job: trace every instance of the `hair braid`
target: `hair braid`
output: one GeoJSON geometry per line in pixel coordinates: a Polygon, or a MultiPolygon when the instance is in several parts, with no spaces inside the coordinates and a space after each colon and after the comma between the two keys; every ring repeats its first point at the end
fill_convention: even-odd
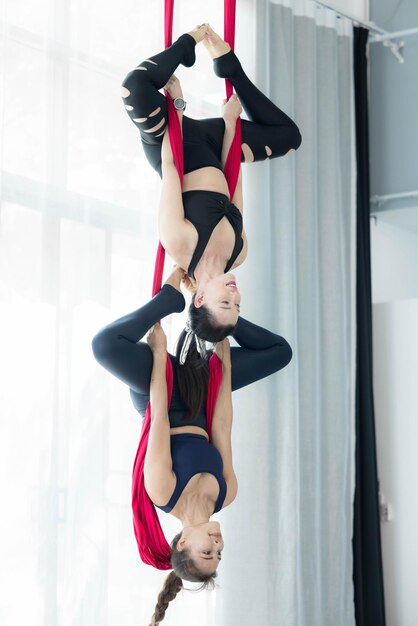
{"type": "Polygon", "coordinates": [[[163,620],[170,601],[174,600],[176,596],[183,587],[182,579],[177,576],[173,570],[167,577],[164,582],[164,585],[158,596],[157,603],[155,607],[154,613],[151,619],[150,626],[155,626],[163,620]]]}

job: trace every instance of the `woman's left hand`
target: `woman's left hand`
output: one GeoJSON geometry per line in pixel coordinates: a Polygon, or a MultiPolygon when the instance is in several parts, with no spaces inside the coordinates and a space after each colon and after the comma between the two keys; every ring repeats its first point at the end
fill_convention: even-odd
{"type": "Polygon", "coordinates": [[[167,350],[167,339],[165,334],[159,322],[157,322],[150,330],[147,336],[147,342],[153,354],[160,353],[166,354],[167,350]]]}
{"type": "Polygon", "coordinates": [[[237,120],[242,112],[242,107],[240,102],[235,94],[233,94],[228,101],[224,100],[223,103],[222,116],[226,124],[227,123],[231,123],[235,124],[237,120]]]}

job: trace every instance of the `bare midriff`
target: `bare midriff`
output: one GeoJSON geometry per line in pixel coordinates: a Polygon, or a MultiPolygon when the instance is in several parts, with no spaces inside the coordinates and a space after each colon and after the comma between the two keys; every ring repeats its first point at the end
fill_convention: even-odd
{"type": "Polygon", "coordinates": [[[178,427],[170,428],[170,435],[182,434],[189,433],[201,435],[205,436],[206,439],[209,440],[208,434],[207,433],[203,428],[195,426],[186,426],[182,427],[178,427]]]}
{"type": "Polygon", "coordinates": [[[207,167],[201,168],[184,175],[182,190],[184,192],[197,190],[212,191],[224,194],[229,197],[229,194],[227,182],[223,172],[217,168],[211,166],[207,167]]]}

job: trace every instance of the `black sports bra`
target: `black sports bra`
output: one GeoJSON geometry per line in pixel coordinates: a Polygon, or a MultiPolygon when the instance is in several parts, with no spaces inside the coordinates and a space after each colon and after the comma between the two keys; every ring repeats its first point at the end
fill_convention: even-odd
{"type": "Polygon", "coordinates": [[[230,223],[235,233],[235,244],[230,258],[227,263],[224,272],[228,272],[243,248],[244,243],[242,238],[243,222],[242,215],[238,208],[230,202],[227,196],[218,192],[199,190],[182,192],[184,211],[185,216],[195,227],[198,233],[198,242],[186,273],[193,278],[195,269],[207,245],[213,231],[222,218],[226,217],[230,223]]]}

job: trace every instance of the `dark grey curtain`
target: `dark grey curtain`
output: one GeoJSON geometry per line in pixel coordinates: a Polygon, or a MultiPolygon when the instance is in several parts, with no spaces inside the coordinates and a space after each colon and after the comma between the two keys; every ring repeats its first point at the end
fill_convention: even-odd
{"type": "Polygon", "coordinates": [[[354,62],[357,174],[357,341],[356,364],[356,483],[354,509],[354,536],[353,541],[354,569],[355,611],[357,626],[385,626],[384,594],[378,497],[378,482],[372,376],[372,337],[369,202],[370,193],[369,176],[367,71],[366,49],[369,31],[361,28],[355,28],[354,37],[354,62]]]}

